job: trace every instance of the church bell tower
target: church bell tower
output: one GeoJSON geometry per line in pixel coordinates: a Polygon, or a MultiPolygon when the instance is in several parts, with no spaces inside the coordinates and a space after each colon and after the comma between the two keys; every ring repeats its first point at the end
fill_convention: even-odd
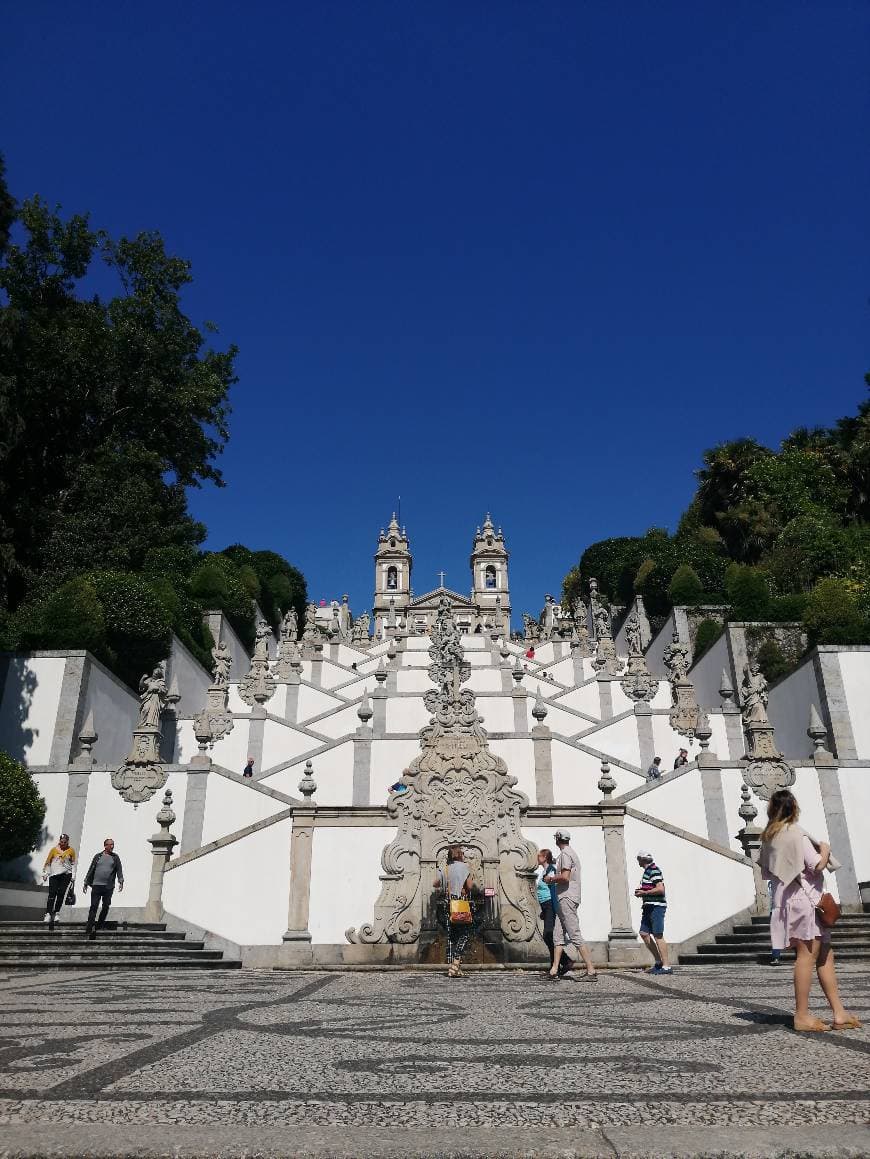
{"type": "Polygon", "coordinates": [[[375,555],[375,585],[373,607],[374,629],[375,637],[380,638],[394,611],[396,620],[405,619],[411,595],[411,577],[412,559],[406,530],[398,524],[395,512],[386,531],[381,530],[375,555]]]}
{"type": "Polygon", "coordinates": [[[505,546],[504,536],[501,528],[495,529],[488,512],[482,526],[477,528],[473,544],[470,560],[472,575],[472,595],[483,619],[494,616],[499,606],[506,631],[510,630],[510,601],[508,577],[508,562],[509,554],[505,546]]]}

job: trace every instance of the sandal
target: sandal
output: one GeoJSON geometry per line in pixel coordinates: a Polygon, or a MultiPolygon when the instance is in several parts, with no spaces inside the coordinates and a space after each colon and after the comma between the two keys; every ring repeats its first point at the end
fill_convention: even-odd
{"type": "Polygon", "coordinates": [[[854,1015],[850,1015],[842,1022],[833,1021],[830,1029],[838,1031],[862,1028],[862,1024],[858,1018],[854,1015]]]}
{"type": "Polygon", "coordinates": [[[798,1027],[797,1025],[793,1024],[794,1031],[799,1032],[829,1032],[832,1028],[819,1019],[814,1019],[810,1025],[798,1027]]]}

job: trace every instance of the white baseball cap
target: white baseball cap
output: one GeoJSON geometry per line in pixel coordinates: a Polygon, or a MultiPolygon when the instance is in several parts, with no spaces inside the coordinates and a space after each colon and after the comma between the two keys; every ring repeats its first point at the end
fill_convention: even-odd
{"type": "Polygon", "coordinates": [[[654,860],[653,856],[650,852],[641,850],[636,854],[637,860],[654,860]]]}
{"type": "Polygon", "coordinates": [[[571,836],[569,831],[562,829],[558,829],[554,834],[554,838],[558,841],[560,840],[568,842],[570,841],[571,836]]]}

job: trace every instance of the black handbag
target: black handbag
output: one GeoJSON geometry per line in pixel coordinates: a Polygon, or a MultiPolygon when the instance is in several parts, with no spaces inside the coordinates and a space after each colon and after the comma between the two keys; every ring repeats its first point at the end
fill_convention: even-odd
{"type": "Polygon", "coordinates": [[[75,883],[74,878],[70,883],[64,900],[64,905],[73,906],[76,904],[75,883]]]}

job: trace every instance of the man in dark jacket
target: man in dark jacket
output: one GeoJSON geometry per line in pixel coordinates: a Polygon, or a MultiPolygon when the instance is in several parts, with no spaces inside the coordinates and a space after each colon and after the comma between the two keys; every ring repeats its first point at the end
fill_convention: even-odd
{"type": "Polygon", "coordinates": [[[123,891],[124,881],[122,864],[120,858],[114,851],[114,841],[110,837],[105,839],[103,852],[95,854],[86,875],[83,888],[85,892],[91,888],[91,899],[86,931],[90,940],[96,939],[96,928],[104,927],[117,879],[119,891],[123,891]],[[95,922],[96,910],[102,902],[99,918],[95,922]]]}

